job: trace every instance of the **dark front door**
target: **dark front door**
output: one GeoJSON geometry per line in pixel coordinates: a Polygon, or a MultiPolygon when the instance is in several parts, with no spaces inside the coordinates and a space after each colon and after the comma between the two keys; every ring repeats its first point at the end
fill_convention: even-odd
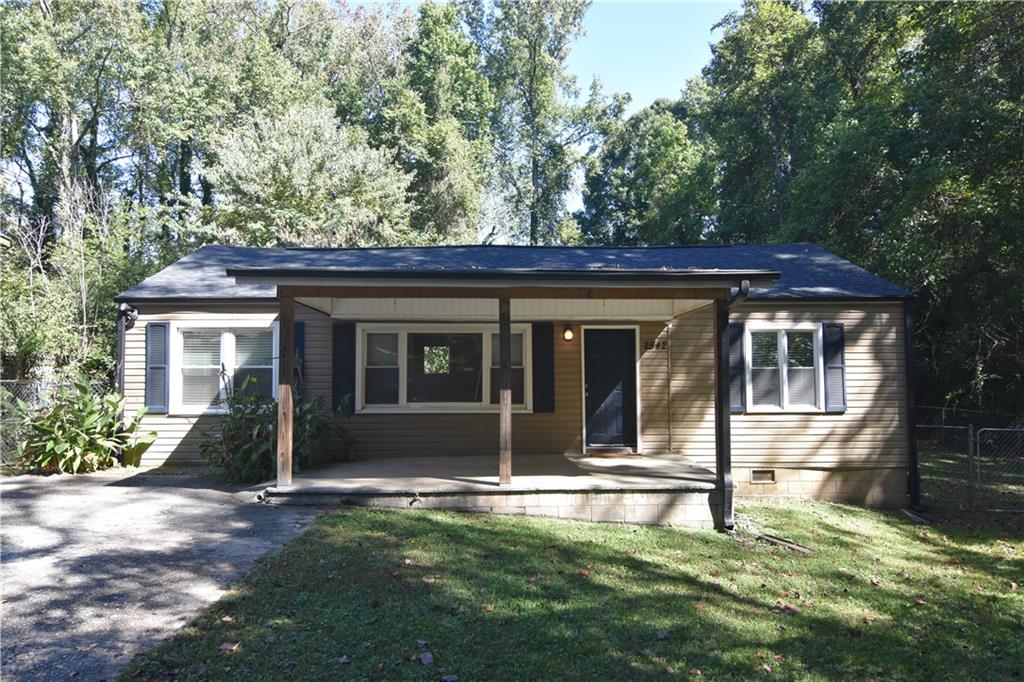
{"type": "Polygon", "coordinates": [[[631,329],[585,329],[584,334],[584,364],[586,445],[594,447],[609,446],[636,448],[636,344],[635,331],[631,329]]]}

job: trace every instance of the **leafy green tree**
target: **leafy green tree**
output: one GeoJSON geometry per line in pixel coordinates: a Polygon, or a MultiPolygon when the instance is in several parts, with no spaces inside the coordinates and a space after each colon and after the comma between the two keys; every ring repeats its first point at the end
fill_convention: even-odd
{"type": "Polygon", "coordinates": [[[626,245],[696,243],[704,239],[715,210],[712,193],[714,173],[706,148],[694,141],[685,120],[680,120],[678,108],[665,100],[660,100],[624,121],[616,123],[606,135],[599,154],[591,159],[586,172],[584,191],[584,209],[578,216],[581,231],[587,243],[626,245]]]}
{"type": "Polygon", "coordinates": [[[461,30],[454,7],[427,2],[421,6],[415,32],[405,47],[406,64],[402,77],[392,81],[396,104],[388,113],[393,124],[384,143],[396,149],[402,166],[412,174],[412,224],[421,238],[434,243],[465,243],[475,241],[482,217],[482,207],[492,146],[488,120],[493,104],[489,83],[480,71],[482,57],[478,49],[461,30]]]}
{"type": "Polygon", "coordinates": [[[12,2],[0,7],[0,33],[3,37],[0,55],[4,85],[0,99],[3,115],[0,147],[6,168],[19,188],[6,202],[24,202],[19,211],[46,231],[48,241],[54,239],[59,231],[57,207],[62,197],[82,182],[87,185],[91,197],[98,197],[102,187],[118,173],[113,161],[118,132],[130,115],[130,103],[121,95],[138,69],[134,58],[146,32],[142,14],[132,4],[73,1],[57,3],[12,2]]]}
{"type": "Polygon", "coordinates": [[[556,2],[519,2],[500,0],[492,4],[479,0],[463,4],[462,11],[470,30],[486,56],[486,69],[498,103],[492,114],[499,163],[497,181],[507,203],[513,238],[525,238],[531,245],[556,241],[565,211],[565,198],[582,159],[581,149],[595,139],[599,122],[617,115],[623,103],[619,97],[609,102],[602,96],[599,81],[594,80],[586,101],[580,105],[575,78],[569,73],[566,64],[573,41],[583,33],[583,19],[590,0],[560,0],[556,2]]]}
{"type": "Polygon", "coordinates": [[[405,190],[411,179],[394,166],[387,151],[370,148],[365,131],[353,126],[340,125],[328,106],[295,106],[279,117],[260,116],[223,134],[214,144],[217,163],[205,169],[221,196],[216,220],[233,240],[250,245],[267,246],[297,245],[334,247],[401,244],[413,241],[405,190]]]}
{"type": "Polygon", "coordinates": [[[722,39],[712,47],[712,60],[703,72],[711,94],[701,122],[702,134],[715,141],[718,205],[716,237],[723,241],[769,241],[783,224],[790,208],[789,188],[806,158],[813,153],[812,135],[823,122],[827,105],[834,99],[830,74],[822,78],[823,46],[814,22],[797,5],[770,0],[755,0],[746,4],[741,12],[729,14],[721,23],[722,39]]]}

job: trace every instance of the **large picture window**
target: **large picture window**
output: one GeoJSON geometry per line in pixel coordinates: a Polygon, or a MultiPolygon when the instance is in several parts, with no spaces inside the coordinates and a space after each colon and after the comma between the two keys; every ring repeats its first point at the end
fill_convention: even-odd
{"type": "Polygon", "coordinates": [[[223,409],[223,402],[229,391],[244,389],[268,397],[276,396],[276,325],[271,321],[256,327],[223,327],[182,323],[174,326],[172,336],[170,399],[172,412],[183,414],[217,413],[223,409]]]}
{"type": "Polygon", "coordinates": [[[748,405],[755,411],[818,411],[822,409],[823,391],[821,328],[820,324],[804,324],[784,325],[748,323],[746,327],[748,405]]]}
{"type": "MultiPolygon", "coordinates": [[[[392,410],[396,409],[450,411],[495,410],[498,402],[499,362],[499,336],[494,325],[413,325],[401,327],[390,325],[361,325],[359,335],[361,346],[360,388],[357,410],[392,410]]],[[[529,356],[528,325],[514,325],[512,335],[512,395],[514,409],[529,410],[529,386],[527,366],[529,356]]]]}

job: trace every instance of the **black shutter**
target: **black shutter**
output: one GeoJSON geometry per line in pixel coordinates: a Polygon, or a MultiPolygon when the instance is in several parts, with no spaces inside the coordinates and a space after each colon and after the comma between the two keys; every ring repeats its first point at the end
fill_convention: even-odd
{"type": "Polygon", "coordinates": [[[729,397],[731,413],[745,413],[745,402],[746,398],[745,381],[744,334],[744,325],[739,323],[728,324],[729,358],[729,397]]]}
{"type": "Polygon", "coordinates": [[[825,388],[825,411],[831,413],[844,413],[847,409],[847,402],[845,378],[845,352],[844,325],[840,323],[825,323],[823,327],[824,380],[825,388]]]}
{"type": "Polygon", "coordinates": [[[296,360],[295,365],[295,378],[300,382],[304,379],[305,373],[304,359],[305,359],[305,321],[295,321],[294,326],[294,340],[296,360]]]}
{"type": "Polygon", "coordinates": [[[147,410],[152,413],[168,413],[168,392],[169,322],[148,322],[146,326],[146,339],[145,402],[147,410]]]}
{"type": "Polygon", "coordinates": [[[533,413],[550,413],[555,411],[554,343],[554,324],[546,322],[532,324],[532,357],[533,413]]]}
{"type": "Polygon", "coordinates": [[[351,323],[344,323],[338,322],[333,325],[333,337],[332,360],[333,373],[332,380],[332,406],[336,410],[346,407],[350,410],[355,409],[355,386],[356,368],[355,345],[355,325],[351,323]]]}

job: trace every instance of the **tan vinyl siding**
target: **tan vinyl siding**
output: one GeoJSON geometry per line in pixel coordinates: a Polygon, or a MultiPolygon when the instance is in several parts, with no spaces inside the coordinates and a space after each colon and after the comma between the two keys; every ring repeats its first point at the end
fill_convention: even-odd
{"type": "MultiPolygon", "coordinates": [[[[733,468],[905,468],[907,460],[905,385],[902,308],[900,304],[749,304],[737,305],[731,320],[842,322],[845,328],[848,412],[838,415],[781,413],[732,415],[733,468]]],[[[639,322],[641,350],[639,392],[641,405],[640,438],[645,454],[679,453],[705,466],[715,465],[713,305],[678,314],[670,328],[663,322],[639,322]],[[669,340],[668,348],[659,348],[658,340],[669,340]]],[[[494,453],[497,464],[498,414],[356,414],[345,422],[356,441],[357,458],[494,453]]],[[[554,325],[555,375],[555,412],[513,415],[513,452],[524,454],[580,452],[582,430],[581,328],[576,323],[573,342],[563,341],[561,324],[554,325]]],[[[129,410],[140,408],[144,400],[145,354],[145,325],[148,320],[223,319],[226,326],[247,316],[274,314],[275,307],[208,306],[201,309],[157,308],[144,306],[139,324],[126,334],[126,392],[129,410]]],[[[147,463],[197,461],[202,431],[212,428],[215,418],[148,415],[143,424],[159,432],[159,439],[143,460],[147,463]]],[[[296,317],[306,322],[305,371],[306,390],[330,402],[332,390],[332,318],[300,305],[296,317]]]]}
{"type": "Polygon", "coordinates": [[[714,306],[710,303],[700,308],[677,316],[671,324],[647,323],[641,325],[641,343],[647,340],[669,340],[667,350],[644,350],[641,361],[641,400],[643,447],[646,454],[682,453],[695,458],[709,452],[713,464],[715,443],[714,424],[714,306]]]}
{"type": "MultiPolygon", "coordinates": [[[[356,456],[360,458],[438,455],[478,455],[493,452],[497,466],[498,442],[498,413],[482,414],[355,414],[348,420],[346,426],[356,440],[356,456]]],[[[542,454],[579,452],[582,426],[582,412],[580,330],[576,327],[573,341],[567,343],[562,337],[562,326],[554,327],[555,411],[550,413],[514,414],[512,426],[513,454],[542,454]]]]}
{"type": "MultiPolygon", "coordinates": [[[[732,459],[734,467],[906,467],[907,459],[906,401],[902,307],[898,304],[742,304],[733,311],[730,321],[813,322],[839,322],[844,324],[848,407],[846,414],[792,413],[732,415],[732,459]]],[[[704,466],[715,466],[713,305],[677,317],[671,329],[652,323],[641,324],[641,340],[671,338],[670,351],[646,350],[641,361],[642,428],[644,451],[651,454],[675,452],[689,456],[704,466]],[[671,366],[671,396],[665,388],[669,362],[671,366]],[[665,417],[671,411],[671,432],[665,417]]]]}
{"type": "MultiPolygon", "coordinates": [[[[139,306],[140,317],[134,328],[125,333],[125,385],[126,411],[132,415],[145,405],[145,326],[151,321],[223,320],[226,328],[236,321],[276,314],[276,306],[196,305],[185,309],[180,306],[139,306]]],[[[162,414],[148,414],[143,418],[142,429],[157,431],[158,438],[142,457],[142,465],[198,463],[202,461],[199,449],[204,433],[216,429],[216,416],[181,416],[162,414]]],[[[307,330],[307,350],[314,347],[310,342],[307,330]]],[[[305,319],[303,315],[297,314],[298,319],[305,319]]]]}

